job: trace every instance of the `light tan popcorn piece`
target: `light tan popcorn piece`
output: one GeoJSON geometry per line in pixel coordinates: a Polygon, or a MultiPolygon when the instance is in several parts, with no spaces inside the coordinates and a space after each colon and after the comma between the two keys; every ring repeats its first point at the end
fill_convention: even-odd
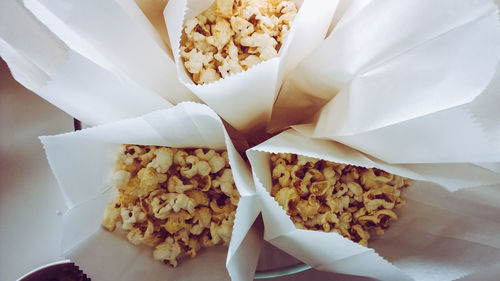
{"type": "Polygon", "coordinates": [[[297,13],[297,8],[294,2],[289,0],[216,0],[213,5],[194,18],[185,20],[181,41],[180,55],[186,69],[196,84],[202,84],[209,83],[236,73],[244,71],[261,62],[277,56],[292,22],[297,13]]]}
{"type": "Polygon", "coordinates": [[[173,160],[174,150],[170,148],[167,148],[163,147],[157,150],[153,153],[157,156],[147,165],[148,169],[149,167],[153,168],[159,173],[165,173],[169,169],[172,164],[173,160]]]}
{"type": "Polygon", "coordinates": [[[121,217],[121,213],[120,204],[111,202],[107,204],[105,216],[104,220],[102,221],[102,225],[109,231],[114,231],[116,227],[116,223],[120,221],[121,217]]]}
{"type": "Polygon", "coordinates": [[[136,225],[127,233],[127,237],[130,242],[135,245],[145,244],[149,241],[148,240],[152,238],[153,229],[154,227],[152,221],[148,221],[144,224],[140,224],[136,225]]]}
{"type": "Polygon", "coordinates": [[[153,253],[154,259],[163,261],[167,261],[174,267],[176,267],[178,263],[176,259],[181,253],[181,248],[179,244],[171,237],[168,237],[165,241],[157,245],[156,245],[155,249],[153,253]]]}
{"type": "Polygon", "coordinates": [[[393,221],[399,219],[394,211],[405,203],[401,196],[403,189],[409,186],[411,180],[374,168],[364,168],[350,165],[340,164],[304,156],[286,153],[279,153],[270,156],[272,184],[271,194],[282,208],[287,212],[295,226],[302,229],[316,230],[328,232],[336,232],[353,241],[363,245],[367,245],[372,231],[378,234],[383,234],[393,221]]]}
{"type": "Polygon", "coordinates": [[[126,207],[121,207],[122,228],[126,230],[130,230],[130,229],[134,228],[135,224],[137,224],[142,223],[146,221],[146,215],[140,207],[136,205],[132,206],[126,207]]]}
{"type": "Polygon", "coordinates": [[[119,224],[124,231],[129,241],[136,245],[143,244],[154,248],[153,258],[176,267],[179,259],[186,256],[193,258],[203,248],[221,244],[227,245],[231,237],[236,209],[240,196],[236,188],[226,152],[219,152],[209,149],[184,149],[152,146],[124,145],[116,166],[116,170],[112,176],[112,181],[118,192],[117,198],[107,205],[102,225],[109,231],[114,231],[119,224]]]}
{"type": "Polygon", "coordinates": [[[227,169],[224,169],[221,176],[217,176],[217,177],[213,182],[213,187],[217,188],[221,188],[220,189],[223,193],[231,198],[238,198],[238,194],[236,189],[234,189],[234,180],[233,178],[231,169],[225,168],[227,169]]]}

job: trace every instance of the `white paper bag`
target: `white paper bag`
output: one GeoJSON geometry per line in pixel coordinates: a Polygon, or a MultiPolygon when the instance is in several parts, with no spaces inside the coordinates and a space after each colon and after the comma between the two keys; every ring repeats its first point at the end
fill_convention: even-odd
{"type": "Polygon", "coordinates": [[[167,29],[166,28],[166,24],[164,19],[163,12],[169,0],[135,0],[138,6],[151,23],[156,30],[161,39],[165,44],[168,49],[168,53],[173,61],[173,56],[170,45],[170,42],[167,29]]]}
{"type": "Polygon", "coordinates": [[[281,48],[277,57],[261,63],[244,72],[238,73],[212,83],[203,85],[195,85],[187,74],[179,54],[179,47],[183,24],[185,20],[196,16],[212,4],[214,0],[179,0],[169,2],[165,10],[165,18],[179,78],[182,83],[206,103],[235,128],[247,132],[264,128],[271,114],[271,109],[283,78],[303,57],[323,40],[326,34],[338,1],[326,0],[294,0],[298,7],[298,12],[292,23],[285,42],[281,48]]]}
{"type": "MultiPolygon", "coordinates": [[[[298,259],[320,270],[371,277],[383,280],[454,280],[500,261],[500,220],[494,215],[499,213],[500,186],[495,184],[496,192],[488,193],[497,206],[485,203],[462,192],[452,193],[430,182],[425,172],[408,169],[405,165],[390,165],[371,159],[360,153],[343,145],[329,141],[306,138],[293,131],[287,131],[247,151],[252,168],[254,180],[261,204],[265,230],[264,239],[298,259]],[[368,167],[375,167],[399,175],[416,179],[403,194],[408,203],[398,211],[399,220],[393,223],[383,236],[373,235],[368,248],[355,243],[335,233],[296,229],[289,217],[269,193],[272,185],[271,180],[270,153],[286,153],[294,153],[336,162],[368,167]]],[[[498,174],[495,182],[485,178],[484,183],[500,183],[498,174]]],[[[469,176],[475,172],[469,171],[469,176]]]]}
{"type": "Polygon", "coordinates": [[[115,73],[103,68],[70,49],[59,39],[53,34],[16,0],[7,0],[0,3],[0,54],[9,66],[14,77],[26,87],[69,114],[89,125],[93,125],[141,115],[155,110],[172,107],[170,103],[151,90],[142,87],[130,80],[115,73]]]}
{"type": "Polygon", "coordinates": [[[252,280],[260,249],[261,238],[258,233],[250,229],[259,212],[252,180],[249,168],[235,149],[218,116],[206,106],[194,103],[182,103],[173,108],[154,112],[135,119],[129,119],[61,135],[41,137],[49,163],[59,184],[69,209],[64,214],[62,250],[64,255],[76,263],[91,278],[97,280],[176,280],[182,276],[182,280],[194,280],[205,279],[208,273],[212,280],[225,280],[229,278],[228,273],[233,280],[252,280]],[[116,190],[111,187],[110,181],[121,144],[155,145],[175,147],[201,147],[215,149],[227,149],[235,183],[241,197],[238,205],[229,249],[222,247],[204,249],[196,259],[182,261],[178,268],[174,269],[152,259],[152,248],[132,246],[117,230],[114,234],[103,230],[100,224],[103,217],[106,203],[114,197],[116,190]]]}
{"type": "Polygon", "coordinates": [[[176,103],[188,100],[198,100],[177,80],[175,66],[168,54],[169,50],[147,18],[132,0],[128,1],[102,0],[81,1],[77,0],[65,1],[24,0],[26,7],[55,34],[71,48],[105,69],[134,81],[141,86],[155,92],[172,103],[176,103]]]}
{"type": "MultiPolygon", "coordinates": [[[[491,100],[499,100],[498,91],[492,94],[484,92],[495,73],[500,57],[500,25],[497,6],[490,0],[401,1],[391,0],[387,1],[353,1],[324,42],[300,63],[285,82],[275,107],[274,129],[303,122],[312,124],[294,127],[311,136],[336,140],[386,161],[395,163],[458,162],[474,162],[500,161],[500,152],[496,143],[491,140],[491,130],[484,130],[483,124],[491,120],[500,120],[500,114],[489,112],[485,117],[469,107],[485,95],[496,95],[491,100]],[[312,115],[316,115],[313,120],[304,120],[312,115]]],[[[489,104],[481,101],[479,107],[489,104]]]]}

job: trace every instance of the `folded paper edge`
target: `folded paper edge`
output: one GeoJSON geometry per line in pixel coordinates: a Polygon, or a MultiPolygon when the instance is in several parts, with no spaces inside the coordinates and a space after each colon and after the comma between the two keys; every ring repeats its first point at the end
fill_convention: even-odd
{"type": "MultiPolygon", "coordinates": [[[[45,157],[47,161],[52,172],[52,174],[56,180],[58,187],[58,188],[62,195],[64,199],[66,207],[69,209],[75,208],[73,207],[77,206],[69,199],[69,197],[65,191],[62,187],[62,183],[59,177],[55,171],[54,164],[48,152],[49,150],[47,140],[52,138],[56,136],[39,136],[38,138],[42,145],[45,153],[45,157]]],[[[71,132],[69,133],[65,133],[64,135],[68,134],[72,133],[71,132]]]]}

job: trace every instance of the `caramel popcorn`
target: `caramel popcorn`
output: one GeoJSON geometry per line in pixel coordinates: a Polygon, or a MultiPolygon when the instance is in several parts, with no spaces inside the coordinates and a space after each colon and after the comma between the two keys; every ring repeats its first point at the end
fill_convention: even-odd
{"type": "Polygon", "coordinates": [[[128,240],[135,245],[145,244],[154,248],[153,255],[154,259],[162,261],[176,267],[179,259],[183,254],[193,258],[201,248],[222,244],[227,245],[230,241],[239,195],[235,186],[226,151],[221,153],[212,150],[196,149],[182,149],[152,146],[124,145],[118,159],[117,168],[112,177],[113,182],[119,194],[115,201],[108,204],[102,224],[108,231],[114,231],[119,224],[127,233],[128,240]]]}
{"type": "Polygon", "coordinates": [[[404,205],[405,201],[401,197],[401,191],[410,185],[410,180],[375,168],[366,168],[336,163],[289,153],[281,153],[271,155],[272,179],[273,184],[271,194],[282,208],[286,211],[297,228],[330,232],[336,232],[353,241],[367,246],[371,230],[380,235],[389,227],[391,222],[399,219],[394,211],[404,205]]]}
{"type": "Polygon", "coordinates": [[[186,69],[196,84],[210,83],[238,72],[244,71],[261,62],[276,57],[290,27],[291,22],[297,14],[295,3],[289,0],[216,0],[212,6],[196,17],[185,21],[181,40],[180,55],[186,69]]]}

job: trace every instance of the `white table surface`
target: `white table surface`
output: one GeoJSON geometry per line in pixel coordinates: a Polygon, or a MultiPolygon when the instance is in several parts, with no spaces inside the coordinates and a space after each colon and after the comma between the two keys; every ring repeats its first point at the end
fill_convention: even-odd
{"type": "Polygon", "coordinates": [[[72,119],[66,114],[23,87],[13,80],[4,62],[0,59],[0,280],[14,280],[32,269],[50,262],[61,260],[60,254],[60,232],[61,226],[60,217],[56,215],[56,211],[64,208],[64,203],[55,179],[52,175],[41,144],[36,136],[40,135],[61,133],[72,129],[72,119]]]}
{"type": "MultiPolygon", "coordinates": [[[[57,210],[64,210],[65,206],[56,181],[51,172],[44,154],[43,148],[37,137],[41,135],[48,135],[61,133],[73,130],[73,119],[68,115],[23,87],[13,80],[7,67],[4,62],[0,59],[0,280],[15,280],[33,269],[46,264],[63,259],[60,254],[61,217],[57,214],[57,210]]],[[[270,279],[266,280],[331,280],[340,281],[345,280],[360,281],[373,279],[326,273],[313,270],[309,270],[292,276],[270,279]]],[[[478,281],[483,280],[500,280],[500,264],[462,280],[478,281]]]]}

